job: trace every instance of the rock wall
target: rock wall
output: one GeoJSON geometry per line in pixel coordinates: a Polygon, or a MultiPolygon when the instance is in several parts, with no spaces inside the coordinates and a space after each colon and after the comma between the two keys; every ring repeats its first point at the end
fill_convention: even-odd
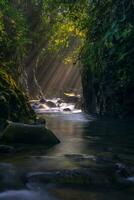
{"type": "Polygon", "coordinates": [[[15,80],[8,74],[3,70],[0,70],[0,122],[2,123],[6,121],[7,119],[10,120],[18,122],[27,122],[30,120],[34,120],[35,118],[35,114],[28,102],[28,98],[26,96],[16,84],[15,80]]]}

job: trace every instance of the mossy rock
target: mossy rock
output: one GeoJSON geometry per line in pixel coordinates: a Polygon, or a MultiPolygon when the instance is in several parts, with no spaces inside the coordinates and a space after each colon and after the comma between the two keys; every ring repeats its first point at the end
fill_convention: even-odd
{"type": "Polygon", "coordinates": [[[46,128],[45,127],[44,125],[32,125],[20,123],[8,122],[8,125],[4,131],[3,131],[1,140],[7,143],[14,143],[31,144],[44,144],[49,146],[50,145],[57,144],[60,142],[56,136],[55,136],[53,132],[46,128]]]}
{"type": "Polygon", "coordinates": [[[27,96],[21,90],[17,85],[15,81],[8,73],[1,69],[0,70],[0,112],[0,120],[3,121],[8,119],[19,122],[28,122],[28,120],[35,120],[36,117],[34,112],[29,103],[28,100],[27,96]]]}

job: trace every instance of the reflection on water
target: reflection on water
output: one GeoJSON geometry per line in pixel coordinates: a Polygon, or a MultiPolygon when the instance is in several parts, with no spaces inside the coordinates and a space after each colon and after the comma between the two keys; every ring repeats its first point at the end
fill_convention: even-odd
{"type": "Polygon", "coordinates": [[[47,118],[47,124],[48,128],[52,127],[51,128],[61,141],[61,143],[48,151],[48,155],[58,155],[71,154],[76,153],[76,154],[85,152],[87,148],[87,141],[85,137],[84,139],[84,130],[90,123],[93,119],[93,118],[86,115],[82,113],[78,114],[66,114],[48,115],[44,117],[47,118]]]}
{"type": "Polygon", "coordinates": [[[72,154],[76,153],[77,154],[89,154],[87,155],[96,154],[102,152],[108,152],[119,153],[124,154],[128,152],[133,155],[134,151],[134,146],[133,148],[134,140],[134,128],[132,123],[126,122],[112,121],[108,120],[106,121],[98,120],[95,118],[90,117],[82,113],[80,114],[74,114],[66,115],[68,114],[44,115],[47,120],[47,126],[53,130],[60,139],[61,143],[58,145],[49,150],[47,154],[50,155],[62,155],[71,153],[72,154]]]}

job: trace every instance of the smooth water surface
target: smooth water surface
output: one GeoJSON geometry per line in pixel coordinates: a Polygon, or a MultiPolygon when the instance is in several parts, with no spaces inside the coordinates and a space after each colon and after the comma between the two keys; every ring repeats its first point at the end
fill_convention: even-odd
{"type": "MultiPolygon", "coordinates": [[[[48,171],[62,170],[85,169],[95,168],[99,166],[108,165],[112,163],[122,165],[134,167],[134,128],[132,122],[123,122],[108,120],[99,120],[95,117],[89,116],[83,113],[46,113],[40,115],[45,118],[47,122],[47,127],[51,129],[56,135],[60,139],[61,143],[47,150],[37,151],[32,153],[26,153],[23,155],[17,155],[3,159],[3,162],[11,164],[15,167],[15,170],[19,175],[35,173],[42,173],[48,171]]],[[[123,188],[119,186],[114,186],[110,187],[100,181],[99,183],[99,187],[90,185],[86,186],[80,186],[73,184],[69,185],[50,183],[52,184],[43,184],[39,182],[29,183],[25,183],[26,188],[16,191],[17,190],[5,191],[0,194],[0,199],[6,200],[10,199],[19,200],[17,199],[25,200],[29,199],[38,200],[51,200],[55,199],[62,200],[108,200],[116,200],[123,199],[132,200],[134,196],[134,189],[133,185],[130,187],[123,186],[123,188]]],[[[14,175],[10,177],[14,180],[14,175]]]]}

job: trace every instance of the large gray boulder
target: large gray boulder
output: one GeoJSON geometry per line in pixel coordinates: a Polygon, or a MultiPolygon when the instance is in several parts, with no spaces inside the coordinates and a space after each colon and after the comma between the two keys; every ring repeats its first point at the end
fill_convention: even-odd
{"type": "Polygon", "coordinates": [[[11,122],[9,121],[7,126],[4,131],[3,131],[1,140],[7,143],[14,143],[31,144],[43,144],[48,145],[57,144],[60,142],[58,138],[56,137],[52,131],[46,128],[45,127],[45,126],[41,124],[37,125],[32,125],[20,123],[11,122]]]}

